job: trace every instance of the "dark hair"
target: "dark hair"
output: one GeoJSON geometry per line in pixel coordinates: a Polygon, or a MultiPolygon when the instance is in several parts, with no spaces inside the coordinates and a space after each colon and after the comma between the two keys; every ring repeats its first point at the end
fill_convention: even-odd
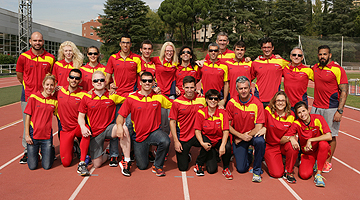
{"type": "Polygon", "coordinates": [[[128,33],[124,33],[121,37],[120,40],[121,43],[122,38],[129,38],[131,43],[132,40],[131,37],[128,33]]]}
{"type": "Polygon", "coordinates": [[[205,94],[205,99],[209,99],[209,97],[213,96],[217,96],[219,99],[220,101],[221,95],[219,91],[218,93],[218,91],[214,89],[212,89],[208,90],[205,94]]]}
{"type": "Polygon", "coordinates": [[[153,47],[153,43],[149,40],[145,40],[141,43],[140,48],[143,48],[143,45],[146,44],[150,44],[152,49],[153,47]]]}
{"type": "Polygon", "coordinates": [[[195,78],[192,76],[185,76],[183,80],[183,85],[185,85],[187,83],[192,83],[197,84],[194,82],[196,82],[195,78]]]}
{"type": "Polygon", "coordinates": [[[322,45],[318,47],[318,52],[322,49],[328,49],[330,54],[331,52],[330,47],[327,45],[322,45]]]}
{"type": "Polygon", "coordinates": [[[298,118],[299,118],[298,113],[297,115],[297,111],[300,107],[304,106],[307,110],[308,109],[308,105],[303,101],[300,101],[296,103],[294,107],[295,113],[298,118]]]}
{"type": "Polygon", "coordinates": [[[244,47],[246,50],[246,46],[244,41],[239,40],[239,41],[236,42],[233,47],[233,49],[234,51],[236,47],[240,47],[238,48],[244,47]]]}
{"type": "Polygon", "coordinates": [[[82,77],[82,73],[80,69],[75,69],[77,68],[73,69],[69,72],[69,76],[70,75],[72,71],[73,72],[80,74],[80,79],[82,77]]]}
{"type": "Polygon", "coordinates": [[[179,51],[178,56],[178,60],[180,65],[182,62],[182,60],[180,56],[182,55],[182,51],[186,48],[190,49],[191,54],[190,52],[190,54],[192,58],[190,60],[190,64],[193,68],[196,64],[195,62],[196,60],[196,56],[193,51],[191,47],[187,46],[182,46],[179,51]]]}
{"type": "Polygon", "coordinates": [[[264,46],[263,45],[263,44],[270,43],[271,43],[272,47],[274,46],[273,40],[272,39],[268,37],[265,37],[261,39],[260,42],[260,47],[264,46]]]}
{"type": "Polygon", "coordinates": [[[148,72],[144,71],[146,72],[143,72],[140,76],[141,79],[143,76],[151,76],[153,80],[154,78],[152,74],[153,73],[148,72]]]}
{"type": "Polygon", "coordinates": [[[97,62],[100,63],[100,51],[98,47],[94,46],[91,46],[87,48],[87,53],[89,53],[89,50],[92,48],[96,49],[96,50],[99,55],[97,59],[97,62]]]}
{"type": "Polygon", "coordinates": [[[276,98],[280,95],[286,96],[285,97],[286,106],[284,110],[287,115],[290,115],[291,113],[291,105],[288,97],[284,91],[278,91],[273,97],[270,101],[269,104],[269,108],[270,108],[272,113],[275,113],[276,109],[276,98]]]}

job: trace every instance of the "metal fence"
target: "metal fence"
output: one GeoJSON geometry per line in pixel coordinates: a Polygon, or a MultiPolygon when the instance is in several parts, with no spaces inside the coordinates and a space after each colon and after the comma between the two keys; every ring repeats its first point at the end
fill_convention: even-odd
{"type": "Polygon", "coordinates": [[[16,72],[16,64],[1,64],[0,67],[0,75],[3,74],[15,74],[16,72]]]}
{"type": "Polygon", "coordinates": [[[349,84],[349,94],[351,95],[360,96],[360,79],[350,79],[348,80],[349,84]]]}

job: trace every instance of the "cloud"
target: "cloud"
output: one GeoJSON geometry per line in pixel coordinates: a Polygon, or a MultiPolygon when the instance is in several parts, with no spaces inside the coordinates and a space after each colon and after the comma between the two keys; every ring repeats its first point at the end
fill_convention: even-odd
{"type": "Polygon", "coordinates": [[[104,7],[103,5],[94,5],[93,4],[92,9],[100,11],[103,11],[104,7]]]}

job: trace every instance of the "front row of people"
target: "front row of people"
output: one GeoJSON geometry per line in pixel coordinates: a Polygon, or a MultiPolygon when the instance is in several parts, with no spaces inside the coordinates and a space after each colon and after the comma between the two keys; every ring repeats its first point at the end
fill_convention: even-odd
{"type": "MultiPolygon", "coordinates": [[[[229,169],[232,148],[236,162],[236,168],[239,173],[248,172],[253,159],[252,182],[261,182],[262,162],[264,157],[270,177],[278,178],[282,177],[295,184],[294,167],[299,151],[301,152],[301,163],[299,167],[299,176],[303,179],[308,179],[312,176],[315,165],[315,186],[325,186],[321,170],[330,152],[330,148],[327,141],[331,140],[331,132],[323,117],[316,114],[309,114],[307,104],[301,101],[294,106],[297,119],[292,111],[287,95],[282,91],[277,92],[264,111],[262,104],[251,92],[249,79],[244,76],[237,77],[236,88],[238,95],[234,96],[228,103],[225,110],[218,106],[221,96],[217,90],[211,89],[205,94],[205,98],[196,94],[196,79],[189,75],[183,79],[184,94],[175,100],[170,99],[153,91],[154,77],[150,72],[144,72],[140,77],[141,89],[125,97],[114,94],[110,95],[105,86],[105,74],[100,71],[93,72],[92,81],[94,88],[90,95],[78,87],[82,76],[81,70],[72,69],[67,79],[70,85],[61,87],[54,94],[55,84],[55,79],[53,75],[47,75],[43,81],[43,91],[31,95],[25,110],[26,118],[26,138],[28,149],[28,166],[32,170],[37,168],[39,147],[41,147],[42,165],[45,170],[51,168],[55,152],[52,143],[52,113],[59,117],[63,127],[63,131],[60,137],[60,156],[64,166],[69,166],[72,159],[72,143],[76,135],[80,140],[81,156],[77,171],[82,175],[90,175],[85,161],[88,149],[95,168],[100,167],[108,158],[104,150],[104,139],[119,138],[124,157],[119,163],[123,175],[130,176],[130,152],[133,145],[137,167],[141,170],[147,169],[149,161],[148,152],[150,144],[157,146],[155,161],[152,170],[157,176],[166,176],[163,168],[165,157],[169,150],[170,142],[169,136],[159,128],[161,123],[161,108],[170,109],[170,127],[174,143],[179,171],[184,171],[188,169],[190,150],[192,146],[201,147],[194,170],[199,177],[204,175],[203,167],[206,166],[206,171],[211,174],[217,172],[217,163],[220,157],[223,163],[223,169],[222,173],[226,179],[234,179],[229,169]],[[134,129],[134,135],[130,135],[124,120],[130,114],[134,129]],[[115,124],[115,108],[117,104],[122,104],[117,118],[115,124]],[[286,156],[285,168],[281,159],[286,156]],[[248,149],[251,144],[254,151],[248,149]]],[[[112,146],[109,151],[118,151],[118,146],[112,146]]]]}

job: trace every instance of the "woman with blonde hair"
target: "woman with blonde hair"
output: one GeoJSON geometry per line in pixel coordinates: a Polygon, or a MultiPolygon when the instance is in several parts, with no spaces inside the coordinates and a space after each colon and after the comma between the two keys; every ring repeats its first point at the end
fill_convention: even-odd
{"type": "Polygon", "coordinates": [[[83,62],[84,56],[72,41],[64,41],[60,46],[58,52],[58,61],[54,64],[53,68],[52,73],[55,77],[58,86],[64,86],[68,84],[67,78],[70,71],[70,70],[75,68],[78,69],[82,66],[83,62]]]}

